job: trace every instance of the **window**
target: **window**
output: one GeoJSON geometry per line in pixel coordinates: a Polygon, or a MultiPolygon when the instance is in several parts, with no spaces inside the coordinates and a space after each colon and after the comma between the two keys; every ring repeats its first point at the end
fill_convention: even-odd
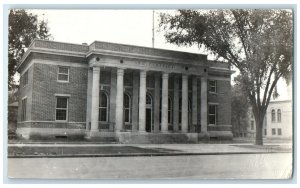
{"type": "Polygon", "coordinates": [[[282,135],[282,131],[281,128],[278,128],[277,130],[277,134],[281,136],[282,135]]]}
{"type": "Polygon", "coordinates": [[[56,106],[56,120],[61,121],[65,121],[67,120],[68,112],[68,98],[66,97],[57,97],[56,106]]]}
{"type": "Polygon", "coordinates": [[[131,101],[130,98],[128,94],[124,93],[124,122],[126,123],[130,123],[131,120],[130,117],[131,101]]]}
{"type": "Polygon", "coordinates": [[[25,99],[22,99],[22,108],[21,121],[25,121],[26,119],[26,112],[27,102],[27,98],[23,98],[25,99]]]}
{"type": "Polygon", "coordinates": [[[146,103],[147,105],[151,105],[152,104],[152,100],[149,94],[147,94],[146,97],[146,103]]]}
{"type": "Polygon", "coordinates": [[[276,110],[272,109],[271,114],[271,118],[272,122],[275,122],[276,120],[275,115],[275,111],[276,110]]]}
{"type": "Polygon", "coordinates": [[[69,68],[67,67],[58,67],[58,75],[57,80],[59,81],[68,82],[69,80],[69,68]]]}
{"type": "Polygon", "coordinates": [[[24,88],[28,83],[28,70],[22,75],[21,84],[24,88]]]}
{"type": "Polygon", "coordinates": [[[212,80],[210,81],[209,82],[209,92],[216,93],[217,93],[217,81],[216,80],[212,80]]]}
{"type": "Polygon", "coordinates": [[[106,122],[108,121],[108,97],[106,93],[104,92],[100,92],[99,110],[99,121],[106,122]]]}
{"type": "Polygon", "coordinates": [[[277,122],[281,122],[281,110],[279,108],[277,111],[277,122]]]}
{"type": "Polygon", "coordinates": [[[209,120],[209,124],[214,125],[216,125],[217,119],[217,106],[215,105],[209,105],[209,112],[208,116],[209,120]]]}
{"type": "Polygon", "coordinates": [[[251,124],[251,130],[254,130],[254,121],[252,119],[251,124]]]}
{"type": "Polygon", "coordinates": [[[274,128],[272,128],[272,135],[276,135],[276,129],[274,128]]]}
{"type": "Polygon", "coordinates": [[[264,135],[267,135],[267,129],[264,129],[264,135]]]}

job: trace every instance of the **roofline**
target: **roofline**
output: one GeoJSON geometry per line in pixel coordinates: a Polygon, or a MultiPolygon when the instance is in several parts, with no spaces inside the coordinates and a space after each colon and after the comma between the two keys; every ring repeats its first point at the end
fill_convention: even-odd
{"type": "Polygon", "coordinates": [[[175,52],[190,54],[195,55],[209,56],[206,54],[194,53],[182,51],[176,50],[172,50],[160,48],[150,47],[146,46],[134,45],[122,43],[118,43],[114,42],[102,41],[97,40],[93,41],[90,45],[87,46],[90,46],[95,43],[97,42],[104,43],[119,45],[124,45],[130,47],[135,47],[142,48],[153,49],[162,51],[175,52]]]}
{"type": "MultiPolygon", "coordinates": [[[[194,61],[203,58],[204,61],[208,61],[207,58],[207,54],[193,53],[175,50],[171,50],[158,48],[154,48],[143,46],[134,45],[119,43],[109,42],[94,40],[91,44],[87,45],[83,44],[79,44],[67,42],[56,41],[39,39],[33,39],[27,50],[24,54],[21,60],[16,69],[18,71],[23,64],[31,53],[35,52],[39,52],[39,48],[34,48],[33,46],[36,41],[39,41],[44,42],[42,41],[48,42],[62,44],[72,45],[84,47],[88,47],[88,51],[84,52],[86,50],[82,50],[82,52],[70,51],[66,50],[65,52],[74,53],[79,53],[83,55],[85,53],[85,57],[86,56],[92,52],[94,50],[91,50],[91,46],[98,42],[100,43],[116,45],[122,45],[128,47],[132,47],[149,49],[161,51],[166,52],[181,53],[184,57],[184,54],[188,56],[189,55],[195,56],[195,57],[194,61]],[[198,57],[199,59],[196,58],[198,57]]],[[[156,57],[167,58],[166,54],[165,56],[161,55],[156,57]]],[[[57,54],[58,53],[63,52],[63,50],[58,50],[57,54]]],[[[191,58],[189,59],[186,60],[193,61],[193,58],[191,58]]],[[[69,55],[67,54],[61,53],[63,54],[61,55],[69,55]]],[[[179,60],[182,58],[174,58],[179,60]]],[[[47,50],[44,50],[44,52],[47,52],[47,50]]],[[[43,50],[40,52],[43,53],[43,50]]],[[[50,51],[51,51],[50,47],[49,50],[50,51]]]]}

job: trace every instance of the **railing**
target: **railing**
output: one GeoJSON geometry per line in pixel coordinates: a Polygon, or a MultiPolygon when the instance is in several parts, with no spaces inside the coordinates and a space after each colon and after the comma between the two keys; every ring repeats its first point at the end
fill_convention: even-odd
{"type": "Polygon", "coordinates": [[[44,48],[56,50],[70,51],[75,52],[81,52],[85,53],[89,51],[89,47],[84,45],[74,44],[65,43],[50,41],[39,40],[35,40],[34,43],[34,48],[44,48]]]}

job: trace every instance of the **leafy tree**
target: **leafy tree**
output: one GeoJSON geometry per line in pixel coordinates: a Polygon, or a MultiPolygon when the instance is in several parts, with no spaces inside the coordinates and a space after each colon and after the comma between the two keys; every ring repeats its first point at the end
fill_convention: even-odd
{"type": "Polygon", "coordinates": [[[292,37],[293,27],[292,12],[288,10],[255,9],[239,10],[179,10],[174,15],[163,13],[160,16],[160,25],[165,31],[165,37],[168,42],[180,45],[190,46],[195,44],[200,47],[203,46],[208,50],[214,53],[216,57],[233,65],[238,69],[241,75],[240,80],[243,86],[243,90],[247,96],[252,107],[257,129],[255,145],[263,145],[262,132],[263,121],[271,96],[276,96],[275,87],[279,78],[287,78],[291,71],[292,53],[293,41],[292,37]]]}
{"type": "Polygon", "coordinates": [[[233,128],[233,131],[234,135],[240,135],[240,133],[247,129],[248,123],[248,112],[250,105],[249,106],[249,101],[246,95],[245,96],[241,85],[242,84],[237,81],[236,81],[235,85],[232,86],[231,93],[231,109],[232,111],[231,116],[231,120],[233,128]]]}
{"type": "Polygon", "coordinates": [[[37,38],[42,39],[49,39],[50,35],[47,26],[47,22],[43,20],[39,22],[37,16],[30,13],[23,9],[11,9],[9,13],[9,28],[8,60],[9,60],[8,65],[8,81],[9,89],[11,89],[14,82],[14,76],[16,72],[16,68],[22,57],[25,52],[26,48],[28,48],[32,40],[37,38]]]}

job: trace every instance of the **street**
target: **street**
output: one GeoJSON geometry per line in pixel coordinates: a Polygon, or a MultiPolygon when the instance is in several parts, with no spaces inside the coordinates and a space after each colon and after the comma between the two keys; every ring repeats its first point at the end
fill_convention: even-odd
{"type": "Polygon", "coordinates": [[[221,155],[208,155],[166,156],[144,157],[97,157],[75,158],[8,158],[8,175],[12,178],[35,178],[58,179],[147,179],[236,179],[285,179],[291,177],[292,171],[292,153],[273,153],[271,154],[243,154],[221,155]]]}

